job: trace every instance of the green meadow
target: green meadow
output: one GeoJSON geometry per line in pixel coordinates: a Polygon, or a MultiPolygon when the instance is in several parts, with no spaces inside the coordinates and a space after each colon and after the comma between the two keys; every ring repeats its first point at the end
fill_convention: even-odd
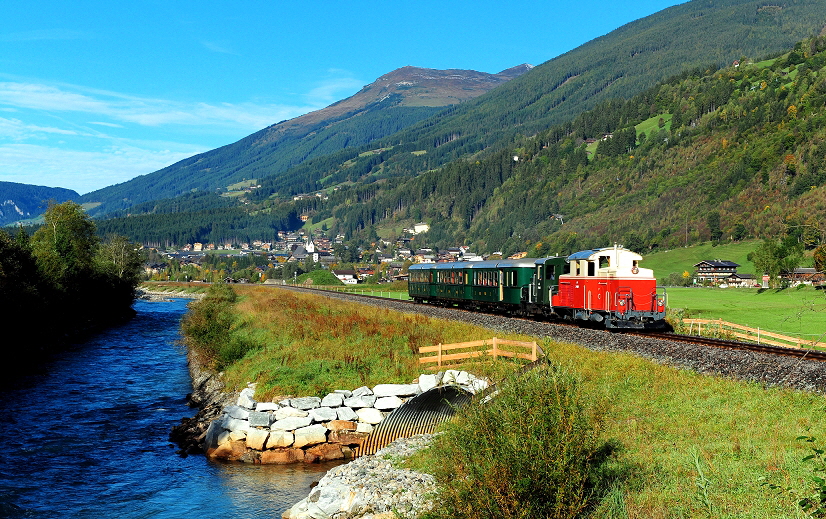
{"type": "Polygon", "coordinates": [[[709,319],[720,319],[742,325],[802,338],[823,340],[826,329],[826,290],[817,290],[811,287],[778,289],[736,288],[723,289],[709,287],[667,288],[669,310],[682,310],[682,316],[686,318],[709,319]]]}

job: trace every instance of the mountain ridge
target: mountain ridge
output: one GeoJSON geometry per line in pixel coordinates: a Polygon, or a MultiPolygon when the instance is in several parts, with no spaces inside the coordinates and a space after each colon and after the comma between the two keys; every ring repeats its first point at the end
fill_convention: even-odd
{"type": "Polygon", "coordinates": [[[150,200],[175,196],[194,190],[214,190],[253,176],[238,173],[238,166],[229,171],[213,174],[219,166],[213,158],[227,154],[248,165],[258,163],[262,157],[278,153],[285,158],[269,162],[266,174],[274,174],[300,164],[310,158],[353,145],[360,145],[384,136],[429,116],[450,105],[461,103],[478,96],[530,70],[530,65],[522,64],[494,74],[462,69],[440,70],[409,66],[401,67],[381,76],[352,96],[310,113],[271,125],[238,141],[183,160],[155,172],[83,195],[84,202],[104,202],[96,211],[100,214],[150,200]]]}
{"type": "Polygon", "coordinates": [[[0,181],[0,226],[9,225],[19,221],[36,217],[46,211],[50,199],[59,203],[71,200],[76,200],[81,196],[75,191],[64,188],[0,181]]]}

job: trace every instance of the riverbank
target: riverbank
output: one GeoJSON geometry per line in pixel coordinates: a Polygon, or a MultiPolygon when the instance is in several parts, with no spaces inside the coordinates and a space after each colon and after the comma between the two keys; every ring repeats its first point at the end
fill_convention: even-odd
{"type": "Polygon", "coordinates": [[[187,364],[192,384],[192,392],[186,395],[187,406],[198,410],[194,416],[182,418],[180,423],[172,428],[169,439],[179,447],[178,453],[184,456],[191,454],[201,454],[205,453],[204,443],[209,425],[223,414],[223,409],[237,400],[240,392],[228,391],[220,375],[211,368],[208,360],[204,358],[203,354],[189,347],[187,353],[187,364]]]}
{"type": "Polygon", "coordinates": [[[152,302],[166,302],[175,299],[186,299],[199,300],[204,297],[206,291],[194,291],[186,287],[173,287],[175,286],[153,288],[147,284],[136,289],[136,299],[144,300],[152,302]]]}

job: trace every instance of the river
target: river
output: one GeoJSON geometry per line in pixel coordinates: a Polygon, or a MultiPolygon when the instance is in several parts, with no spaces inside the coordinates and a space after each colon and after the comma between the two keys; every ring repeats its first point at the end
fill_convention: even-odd
{"type": "Polygon", "coordinates": [[[27,376],[0,395],[0,517],[38,518],[148,518],[241,517],[280,518],[283,511],[308,494],[311,482],[318,480],[331,465],[254,466],[237,463],[213,463],[200,454],[181,458],[167,438],[172,426],[195,411],[186,405],[185,395],[192,391],[183,348],[175,343],[179,338],[179,322],[186,310],[186,301],[159,302],[135,302],[136,317],[121,327],[112,328],[51,358],[37,374],[27,376]]]}

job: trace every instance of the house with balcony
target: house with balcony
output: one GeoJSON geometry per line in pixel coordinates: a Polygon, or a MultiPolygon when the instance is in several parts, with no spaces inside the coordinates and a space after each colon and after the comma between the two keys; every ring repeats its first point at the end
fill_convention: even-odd
{"type": "Polygon", "coordinates": [[[695,284],[711,284],[716,285],[725,282],[725,280],[735,274],[737,269],[740,265],[731,261],[717,259],[715,260],[704,260],[694,265],[696,272],[694,279],[695,284]]]}

